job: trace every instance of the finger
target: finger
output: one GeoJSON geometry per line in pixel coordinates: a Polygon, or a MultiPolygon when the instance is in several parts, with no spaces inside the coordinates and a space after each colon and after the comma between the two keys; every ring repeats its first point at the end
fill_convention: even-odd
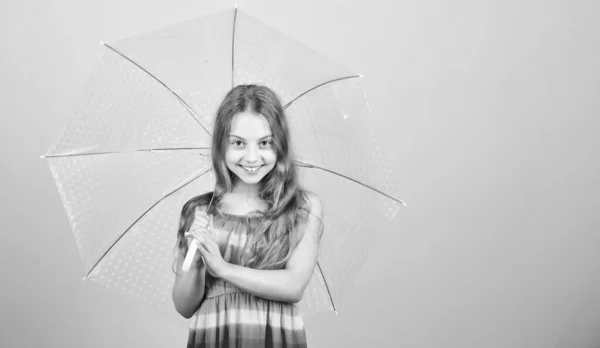
{"type": "Polygon", "coordinates": [[[193,227],[191,228],[190,228],[189,232],[194,233],[207,235],[212,237],[212,233],[210,229],[205,227],[193,227]]]}
{"type": "Polygon", "coordinates": [[[202,247],[206,249],[209,253],[215,253],[215,249],[216,243],[205,235],[203,235],[198,238],[198,243],[202,245],[202,247]]]}
{"type": "Polygon", "coordinates": [[[197,252],[198,252],[200,256],[203,261],[204,264],[205,262],[207,253],[198,243],[197,252]]]}
{"type": "Polygon", "coordinates": [[[208,214],[198,209],[197,208],[194,214],[194,219],[199,220],[203,219],[207,221],[208,221],[208,214]]]}
{"type": "Polygon", "coordinates": [[[196,206],[194,210],[195,212],[203,214],[206,214],[206,211],[199,206],[196,206]]]}
{"type": "Polygon", "coordinates": [[[204,219],[197,219],[192,222],[192,226],[199,227],[201,227],[208,228],[209,224],[209,221],[204,219]]]}
{"type": "Polygon", "coordinates": [[[208,233],[208,227],[206,226],[202,226],[198,225],[194,226],[195,225],[191,226],[189,230],[190,232],[195,230],[198,231],[207,231],[208,233]]]}
{"type": "Polygon", "coordinates": [[[196,213],[194,217],[194,221],[208,222],[209,220],[208,216],[205,214],[200,214],[196,213]]]}
{"type": "Polygon", "coordinates": [[[204,238],[211,243],[216,243],[216,242],[212,236],[211,236],[209,231],[205,229],[195,229],[184,233],[184,238],[186,238],[189,245],[192,239],[199,239],[204,238]]]}
{"type": "Polygon", "coordinates": [[[218,244],[213,236],[208,232],[204,231],[205,232],[202,232],[198,238],[199,238],[205,241],[206,245],[207,245],[213,248],[210,250],[214,250],[219,248],[218,244]]]}
{"type": "Polygon", "coordinates": [[[199,238],[202,236],[207,236],[211,233],[205,229],[203,229],[197,228],[199,229],[190,230],[191,236],[194,238],[199,238]]]}
{"type": "Polygon", "coordinates": [[[201,223],[195,223],[190,226],[189,230],[200,229],[204,229],[208,230],[208,224],[204,223],[200,224],[201,223]]]}
{"type": "Polygon", "coordinates": [[[198,208],[197,207],[194,214],[195,218],[203,218],[207,220],[208,220],[208,215],[207,213],[203,211],[198,208]]]}
{"type": "Polygon", "coordinates": [[[201,254],[201,256],[205,257],[210,255],[211,253],[207,246],[202,240],[198,240],[198,250],[201,254]]]}
{"type": "Polygon", "coordinates": [[[220,249],[217,243],[211,238],[209,236],[203,235],[198,240],[210,253],[215,254],[220,253],[220,249]]]}
{"type": "Polygon", "coordinates": [[[192,233],[188,231],[189,232],[185,232],[183,236],[185,240],[186,240],[188,244],[192,241],[191,240],[195,238],[195,235],[192,233]]]}

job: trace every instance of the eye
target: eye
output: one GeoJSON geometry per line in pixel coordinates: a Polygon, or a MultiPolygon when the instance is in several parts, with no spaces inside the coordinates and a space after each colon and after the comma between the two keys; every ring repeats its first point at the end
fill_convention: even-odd
{"type": "Polygon", "coordinates": [[[230,143],[237,147],[239,147],[243,146],[243,142],[239,140],[235,140],[232,142],[230,143]]]}
{"type": "Polygon", "coordinates": [[[259,143],[264,147],[270,147],[272,145],[273,141],[271,140],[264,140],[259,143]]]}

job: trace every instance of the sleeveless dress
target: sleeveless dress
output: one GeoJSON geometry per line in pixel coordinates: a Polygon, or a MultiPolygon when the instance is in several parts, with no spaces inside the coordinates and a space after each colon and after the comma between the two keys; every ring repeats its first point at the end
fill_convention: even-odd
{"type": "MultiPolygon", "coordinates": [[[[187,348],[208,347],[212,348],[225,347],[255,348],[274,347],[306,347],[306,338],[303,320],[295,304],[265,299],[243,291],[222,279],[213,277],[206,271],[205,284],[205,298],[191,320],[187,348]]],[[[218,211],[213,217],[213,230],[222,255],[225,261],[240,265],[244,247],[250,235],[262,217],[234,215],[218,211]]],[[[249,255],[244,255],[246,261],[249,255]]]]}

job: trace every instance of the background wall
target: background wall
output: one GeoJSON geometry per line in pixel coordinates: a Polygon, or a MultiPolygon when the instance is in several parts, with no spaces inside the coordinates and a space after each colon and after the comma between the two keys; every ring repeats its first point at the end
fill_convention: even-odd
{"type": "MultiPolygon", "coordinates": [[[[600,6],[594,1],[506,1],[459,0],[391,1],[305,1],[237,1],[238,8],[365,75],[366,88],[384,147],[388,152],[402,198],[410,204],[399,211],[392,230],[383,234],[353,287],[341,303],[342,315],[327,313],[305,318],[310,347],[600,347],[600,215],[598,209],[600,163],[599,158],[600,25],[596,18],[600,6]]],[[[82,282],[83,268],[59,195],[45,161],[40,159],[56,138],[67,119],[67,110],[102,51],[100,43],[232,7],[233,1],[37,1],[3,1],[0,5],[0,100],[1,192],[0,269],[0,347],[58,346],[63,347],[183,347],[188,331],[92,282],[82,282]]]]}

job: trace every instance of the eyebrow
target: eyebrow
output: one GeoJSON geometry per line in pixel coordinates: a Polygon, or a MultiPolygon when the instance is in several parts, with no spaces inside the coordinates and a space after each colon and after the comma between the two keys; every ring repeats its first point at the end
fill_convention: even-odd
{"type": "MultiPolygon", "coordinates": [[[[238,139],[246,140],[246,139],[240,136],[232,134],[228,135],[231,137],[240,138],[238,139]]],[[[257,140],[260,140],[271,137],[273,136],[270,134],[265,136],[264,136],[257,140]]]]}

